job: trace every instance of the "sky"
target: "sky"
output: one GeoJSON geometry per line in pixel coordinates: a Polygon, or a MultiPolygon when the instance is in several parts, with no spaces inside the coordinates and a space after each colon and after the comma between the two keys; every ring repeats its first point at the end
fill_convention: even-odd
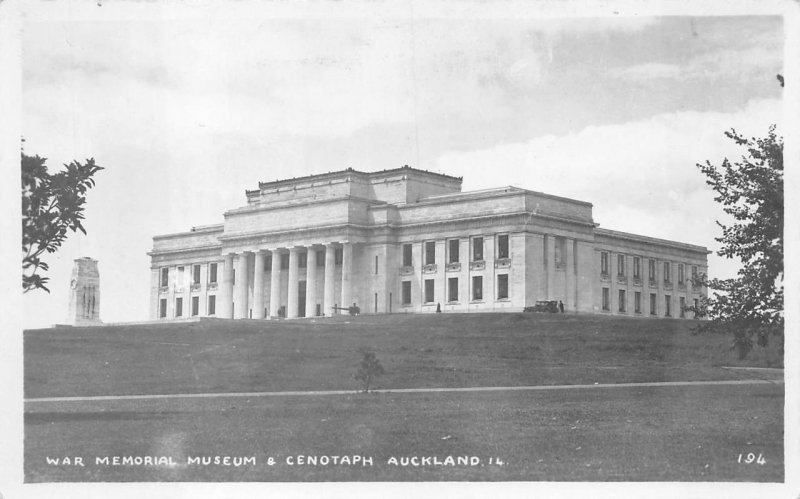
{"type": "MultiPolygon", "coordinates": [[[[21,31],[22,125],[26,153],[47,157],[51,171],[70,161],[92,157],[105,169],[96,176],[97,186],[88,193],[85,236],[74,234],[50,260],[51,293],[31,292],[23,297],[23,326],[30,329],[67,321],[69,277],[75,257],[98,258],[101,278],[101,317],[106,323],[148,319],[151,237],[223,221],[223,212],[246,204],[244,191],[266,181],[351,168],[368,171],[408,166],[463,177],[463,191],[511,185],[594,203],[594,219],[601,227],[718,248],[716,220],[725,218],[696,164],[737,158],[743,153],[722,133],[731,128],[749,136],[765,136],[770,124],[784,125],[784,97],[775,75],[783,72],[785,26],[778,15],[659,15],[603,6],[570,12],[515,2],[449,2],[311,2],[307,3],[263,2],[53,2],[27,4],[21,31]]],[[[731,277],[738,266],[712,254],[709,258],[711,277],[731,277]]]]}

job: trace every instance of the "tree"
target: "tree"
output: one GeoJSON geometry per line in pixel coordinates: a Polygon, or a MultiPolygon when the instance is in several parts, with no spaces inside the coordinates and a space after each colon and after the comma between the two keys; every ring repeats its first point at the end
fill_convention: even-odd
{"type": "Polygon", "coordinates": [[[385,373],[384,369],[381,365],[374,352],[362,350],[363,357],[358,370],[353,376],[356,380],[361,382],[364,393],[368,393],[373,381],[376,377],[385,373]]]}
{"type": "Polygon", "coordinates": [[[22,198],[22,263],[23,273],[22,280],[23,292],[39,289],[49,292],[46,284],[50,278],[40,275],[49,269],[48,264],[41,259],[45,253],[53,253],[58,250],[67,237],[68,230],[86,232],[82,224],[87,191],[96,184],[93,176],[103,168],[95,164],[94,158],[87,159],[84,165],[76,161],[64,165],[65,169],[54,174],[50,174],[46,165],[46,158],[25,155],[24,150],[21,154],[22,198]]]}
{"type": "Polygon", "coordinates": [[[783,138],[776,135],[773,124],[765,138],[747,138],[732,130],[724,134],[748,151],[739,162],[732,162],[725,158],[719,168],[708,162],[697,165],[717,195],[714,199],[723,205],[723,210],[733,218],[733,223],[728,226],[717,221],[722,230],[722,236],[715,239],[723,245],[717,255],[741,260],[742,266],[735,279],[709,279],[703,275],[699,276],[698,284],[705,285],[715,292],[694,312],[711,320],[700,324],[699,331],[731,331],[734,336],[734,346],[742,359],[752,350],[754,337],[760,346],[766,346],[771,336],[782,337],[784,327],[783,304],[784,199],[783,190],[783,138]]]}

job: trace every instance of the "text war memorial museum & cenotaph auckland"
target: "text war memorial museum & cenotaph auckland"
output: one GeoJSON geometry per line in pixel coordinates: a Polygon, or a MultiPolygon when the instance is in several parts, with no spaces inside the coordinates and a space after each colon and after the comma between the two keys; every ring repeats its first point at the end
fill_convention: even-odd
{"type": "Polygon", "coordinates": [[[334,315],[356,303],[362,313],[400,313],[520,311],[540,300],[562,301],[566,312],[600,313],[620,315],[689,318],[693,315],[683,310],[707,294],[706,288],[693,286],[692,278],[707,271],[707,248],[600,228],[593,220],[591,203],[510,187],[461,193],[461,178],[406,167],[376,172],[348,170],[258,184],[260,188],[246,192],[247,205],[225,212],[223,224],[195,227],[188,232],[156,236],[151,253],[151,318],[166,320],[199,317],[235,318],[290,318],[334,315]]]}

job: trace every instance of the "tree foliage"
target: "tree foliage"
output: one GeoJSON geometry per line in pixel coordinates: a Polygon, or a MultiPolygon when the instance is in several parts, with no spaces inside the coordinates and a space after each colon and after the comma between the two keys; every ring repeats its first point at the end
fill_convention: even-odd
{"type": "Polygon", "coordinates": [[[87,191],[95,185],[94,175],[103,168],[95,164],[94,158],[87,159],[84,165],[76,161],[64,165],[65,169],[54,174],[49,174],[46,159],[38,156],[28,156],[23,151],[21,155],[22,225],[22,235],[23,269],[22,284],[24,293],[38,288],[50,292],[46,285],[49,279],[40,274],[50,269],[48,265],[43,259],[45,253],[55,253],[65,241],[69,231],[87,233],[82,224],[87,191]]]}
{"type": "Polygon", "coordinates": [[[358,370],[353,376],[357,381],[361,382],[363,388],[363,392],[369,392],[373,382],[377,377],[385,373],[384,369],[381,365],[374,352],[364,350],[362,351],[363,357],[358,370]]]}
{"type": "Polygon", "coordinates": [[[708,162],[696,165],[707,178],[706,182],[717,193],[715,200],[723,205],[723,211],[732,217],[733,222],[728,225],[717,222],[722,230],[722,236],[715,239],[723,245],[717,254],[729,258],[738,258],[743,264],[735,279],[710,279],[700,275],[699,284],[706,285],[714,292],[696,312],[711,319],[700,326],[700,331],[731,331],[734,335],[734,346],[742,359],[753,348],[754,338],[759,346],[766,346],[771,336],[778,335],[782,339],[784,325],[783,306],[784,199],[783,186],[783,138],[776,135],[773,124],[765,138],[746,138],[732,129],[724,134],[748,152],[736,163],[725,158],[719,168],[708,162]]]}

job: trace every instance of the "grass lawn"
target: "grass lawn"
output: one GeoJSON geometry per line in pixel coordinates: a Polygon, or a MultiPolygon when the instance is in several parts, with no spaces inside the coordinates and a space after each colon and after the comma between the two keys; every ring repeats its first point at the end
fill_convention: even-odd
{"type": "MultiPolygon", "coordinates": [[[[25,475],[27,481],[375,481],[468,480],[783,481],[783,384],[612,388],[541,391],[349,394],[345,395],[27,403],[25,417],[25,475]],[[451,455],[479,457],[480,466],[396,466],[388,464],[389,457],[434,456],[442,460],[451,455]],[[373,466],[293,466],[286,463],[287,456],[371,456],[373,466]],[[172,456],[178,466],[162,467],[95,465],[95,456],[172,456]],[[188,456],[255,456],[257,464],[239,467],[186,465],[188,456]],[[46,457],[82,456],[86,467],[47,465],[46,457]],[[740,453],[763,454],[766,465],[737,463],[740,453]],[[489,464],[489,458],[503,460],[504,465],[489,464]]],[[[360,360],[359,348],[374,350],[388,373],[379,379],[378,388],[408,388],[583,384],[651,381],[716,380],[764,376],[760,371],[734,371],[719,366],[781,366],[777,350],[757,350],[746,362],[737,361],[727,337],[691,335],[691,322],[588,316],[523,314],[368,316],[296,321],[205,321],[199,323],[34,330],[25,332],[25,397],[356,389],[352,376],[360,360]]]]}

